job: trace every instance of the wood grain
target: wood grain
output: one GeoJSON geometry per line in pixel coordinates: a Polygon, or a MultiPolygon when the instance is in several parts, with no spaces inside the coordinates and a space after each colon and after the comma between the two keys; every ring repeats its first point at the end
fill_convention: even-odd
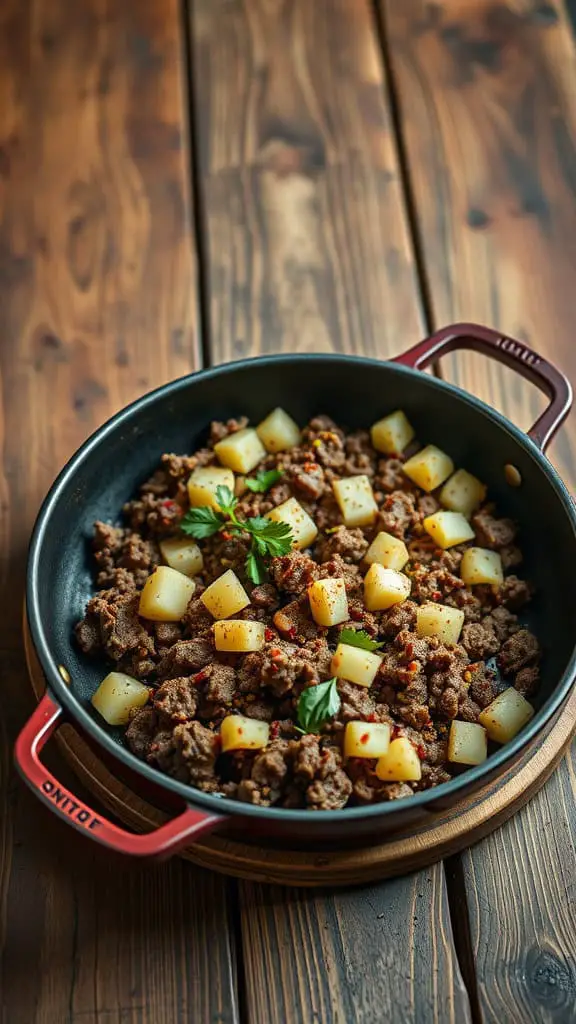
{"type": "MultiPolygon", "coordinates": [[[[392,127],[386,103],[386,85],[371,8],[367,0],[199,0],[194,4],[191,28],[197,168],[202,210],[212,359],[216,361],[274,351],[336,350],[385,356],[397,352],[425,332],[392,127]]],[[[382,1020],[379,999],[387,983],[403,1009],[413,1005],[414,989],[404,958],[410,942],[434,980],[428,1010],[439,1020],[448,1005],[468,1019],[449,922],[442,869],[438,867],[393,884],[394,900],[389,902],[387,885],[377,892],[380,904],[389,907],[388,923],[398,942],[386,942],[378,915],[365,919],[362,897],[352,894],[339,902],[339,929],[346,937],[346,955],[326,927],[334,918],[334,905],[321,899],[306,901],[279,889],[272,902],[261,887],[246,882],[239,885],[248,1017],[256,1024],[287,1020],[339,1022],[350,1019],[350,1007],[360,1007],[363,1022],[382,1020]],[[420,891],[418,925],[408,941],[409,910],[420,891]],[[375,986],[376,972],[364,962],[374,949],[386,976],[375,986]],[[323,980],[308,994],[303,972],[323,980]],[[271,947],[279,938],[281,946],[277,955],[271,947]]],[[[393,1020],[413,1020],[402,1015],[397,1010],[393,1020]]]]}
{"type": "MultiPolygon", "coordinates": [[[[415,0],[382,3],[388,51],[395,84],[417,227],[435,326],[453,320],[480,320],[526,340],[576,379],[576,357],[573,342],[572,294],[576,285],[574,178],[576,163],[576,52],[563,5],[516,0],[508,3],[450,0],[432,5],[415,0]]],[[[555,775],[528,807],[492,837],[466,853],[458,867],[466,887],[470,924],[470,978],[476,973],[479,1005],[485,1021],[513,1020],[557,1022],[572,1019],[576,981],[574,958],[576,866],[573,841],[576,824],[575,747],[555,775]]],[[[516,422],[527,428],[540,405],[531,389],[493,364],[458,357],[448,370],[464,386],[497,404],[516,422]]],[[[571,487],[576,481],[576,421],[573,415],[552,449],[552,458],[571,487]]],[[[457,933],[458,946],[464,951],[464,935],[457,933]]]]}
{"type": "MultiPolygon", "coordinates": [[[[26,688],[20,622],[25,550],[33,518],[46,488],[71,452],[106,417],[145,390],[198,366],[198,335],[192,229],[189,198],[179,10],[175,0],[115,4],[110,0],[5,0],[0,9],[0,300],[2,315],[0,355],[0,861],[0,1019],[3,1023],[58,1024],[86,1021],[110,1022],[216,1020],[233,1023],[238,1018],[226,883],[178,862],[150,871],[109,856],[57,822],[8,771],[11,743],[33,704],[26,688]]],[[[49,752],[58,775],[66,770],[54,751],[49,752]]]]}
{"type": "Polygon", "coordinates": [[[217,361],[281,350],[333,350],[385,355],[407,346],[424,332],[391,123],[383,98],[383,72],[367,0],[247,0],[197,0],[192,26],[198,176],[204,217],[212,358],[217,361]]]}

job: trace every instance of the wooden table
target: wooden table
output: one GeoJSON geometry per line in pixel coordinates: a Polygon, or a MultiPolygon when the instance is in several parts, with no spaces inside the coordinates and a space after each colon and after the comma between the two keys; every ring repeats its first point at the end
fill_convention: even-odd
{"type": "MultiPolygon", "coordinates": [[[[576,3],[532,0],[193,0],[4,0],[0,10],[0,432],[1,642],[0,739],[0,1019],[3,1024],[86,1022],[305,1024],[573,1021],[576,1001],[576,760],[573,750],[540,794],[504,828],[465,854],[409,877],[353,891],[299,892],[228,880],[178,861],[154,869],[111,857],[56,821],[21,785],[10,768],[12,740],[32,706],[21,646],[20,613],[27,539],[40,499],[66,458],[111,413],[152,387],[206,364],[273,351],[349,350],[386,358],[442,323],[470,318],[522,337],[574,376],[576,252],[576,3]]],[[[446,363],[445,373],[528,427],[542,405],[539,395],[497,366],[468,355],[446,363]]],[[[553,447],[552,458],[570,485],[576,484],[575,416],[553,447]]],[[[67,770],[52,749],[58,773],[67,770]]]]}

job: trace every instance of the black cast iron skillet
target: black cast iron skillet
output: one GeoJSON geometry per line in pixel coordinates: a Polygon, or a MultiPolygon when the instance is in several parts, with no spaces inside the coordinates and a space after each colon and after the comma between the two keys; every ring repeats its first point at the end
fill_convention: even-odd
{"type": "Polygon", "coordinates": [[[562,706],[576,673],[573,611],[576,601],[576,517],[572,499],[542,451],[569,411],[572,398],[570,384],[553,366],[523,345],[484,327],[462,324],[446,328],[391,362],[333,354],[274,356],[225,365],[180,379],[143,397],[102,426],[67,464],[47,496],[34,529],[28,563],[27,608],[31,634],[49,689],[22,732],[16,744],[16,763],[27,782],[56,813],[104,845],[136,855],[167,854],[215,827],[232,829],[246,838],[256,833],[304,843],[340,840],[390,832],[457,802],[511,763],[562,706]],[[116,520],[120,508],[156,465],[162,452],[191,452],[203,442],[209,421],[246,413],[254,423],[279,404],[302,423],[322,411],[353,428],[364,427],[399,406],[405,410],[422,442],[434,443],[450,452],[457,466],[465,466],[486,482],[501,510],[521,523],[525,576],[535,582],[538,591],[528,621],[544,644],[543,680],[533,721],[511,742],[501,748],[483,764],[434,789],[424,791],[407,800],[329,812],[294,811],[256,807],[201,793],[137,759],[123,743],[121,731],[106,727],[88,703],[106,668],[84,657],[73,642],[72,630],[92,592],[89,543],[94,520],[116,520]],[[185,803],[183,812],[155,832],[135,836],[101,818],[59,783],[40,762],[41,748],[64,720],[72,721],[119,766],[185,803]],[[441,380],[420,372],[432,361],[455,349],[475,349],[512,367],[548,394],[550,404],[527,436],[484,403],[441,380]],[[508,463],[520,471],[521,487],[511,487],[503,469],[508,463]]]}

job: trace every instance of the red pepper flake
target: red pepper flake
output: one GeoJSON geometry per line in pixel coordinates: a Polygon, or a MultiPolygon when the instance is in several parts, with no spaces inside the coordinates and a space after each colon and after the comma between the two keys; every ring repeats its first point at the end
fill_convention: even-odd
{"type": "Polygon", "coordinates": [[[362,744],[366,744],[369,740],[370,736],[369,737],[369,733],[364,733],[360,738],[359,742],[362,744]]]}
{"type": "Polygon", "coordinates": [[[280,728],[280,724],[277,720],[271,723],[270,730],[270,739],[273,740],[277,739],[279,734],[280,728]]]}
{"type": "Polygon", "coordinates": [[[416,661],[411,661],[408,667],[408,668],[411,673],[415,673],[418,669],[418,662],[416,661]]]}
{"type": "Polygon", "coordinates": [[[350,618],[354,621],[361,621],[363,617],[363,611],[355,609],[350,609],[350,618]]]}
{"type": "Polygon", "coordinates": [[[270,650],[270,654],[273,659],[276,659],[282,657],[282,652],[280,648],[275,647],[270,650]]]}
{"type": "Polygon", "coordinates": [[[401,727],[397,725],[392,726],[391,736],[391,740],[398,738],[402,733],[401,727]]]}
{"type": "Polygon", "coordinates": [[[295,626],[291,626],[286,632],[289,639],[292,640],[296,639],[297,633],[296,627],[295,626]]]}
{"type": "Polygon", "coordinates": [[[421,744],[419,744],[416,748],[420,760],[424,760],[426,755],[426,748],[421,744]]]}
{"type": "Polygon", "coordinates": [[[170,508],[172,509],[176,507],[176,503],[174,500],[170,499],[165,499],[160,502],[161,507],[170,508]]]}
{"type": "Polygon", "coordinates": [[[441,597],[442,596],[441,591],[437,590],[432,593],[432,600],[435,601],[439,601],[441,597]]]}
{"type": "Polygon", "coordinates": [[[279,666],[275,663],[273,662],[271,666],[271,670],[273,673],[277,673],[279,670],[279,666]]]}
{"type": "Polygon", "coordinates": [[[367,721],[373,723],[377,721],[377,717],[375,712],[373,712],[367,716],[367,721]]]}
{"type": "Polygon", "coordinates": [[[204,680],[208,677],[208,673],[204,670],[199,671],[199,672],[192,676],[192,680],[195,684],[200,682],[204,680]]]}
{"type": "Polygon", "coordinates": [[[232,539],[232,535],[227,531],[223,531],[221,535],[225,541],[228,541],[232,539]]]}

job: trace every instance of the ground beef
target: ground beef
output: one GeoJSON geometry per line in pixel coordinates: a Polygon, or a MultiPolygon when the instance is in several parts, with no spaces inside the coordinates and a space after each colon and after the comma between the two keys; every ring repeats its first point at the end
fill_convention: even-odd
{"type": "Polygon", "coordinates": [[[538,660],[540,656],[540,646],[535,636],[526,629],[521,629],[508,639],[502,646],[498,658],[498,663],[503,673],[507,675],[515,673],[538,660]]]}
{"type": "Polygon", "coordinates": [[[498,519],[493,517],[489,511],[482,509],[474,515],[472,521],[479,546],[497,549],[507,547],[514,542],[516,535],[516,527],[512,519],[498,519]]]}
{"type": "Polygon", "coordinates": [[[340,525],[331,535],[321,539],[316,548],[316,553],[320,562],[327,562],[337,555],[341,556],[344,561],[354,563],[361,561],[368,548],[368,541],[361,529],[350,529],[340,525]]]}
{"type": "Polygon", "coordinates": [[[495,654],[500,649],[500,642],[493,628],[490,624],[478,623],[468,623],[463,628],[460,642],[471,658],[483,660],[495,654]]]}
{"type": "Polygon", "coordinates": [[[316,416],[302,431],[302,444],[278,454],[268,453],[250,474],[278,469],[282,477],[267,491],[251,492],[242,476],[236,476],[237,518],[263,517],[280,504],[294,497],[314,521],[319,533],[309,548],[270,559],[265,581],[255,584],[247,578],[245,565],[251,536],[222,530],[200,540],[204,565],[194,580],[195,592],[179,622],[149,622],[138,615],[141,588],[160,561],[161,538],[178,535],[182,516],[189,512],[187,481],[194,468],[218,464],[213,446],[248,423],[243,416],[212,424],[205,444],[191,454],[168,453],[124,508],[122,523],[95,523],[92,547],[97,590],[76,628],[77,645],[87,655],[106,659],[112,667],[144,681],[151,691],[148,706],[132,714],[125,740],[136,756],[178,780],[239,801],[261,806],[325,810],[402,798],[449,780],[453,775],[446,748],[451,721],[474,722],[506,684],[531,699],[538,687],[541,655],[539,643],[520,618],[533,593],[532,585],[513,574],[523,557],[513,520],[499,517],[494,506],[486,503],[472,518],[476,544],[499,551],[506,576],[501,587],[465,587],[459,568],[467,543],[442,551],[424,529],[424,519],[441,508],[437,493],[425,494],[404,475],[404,456],[386,458],[374,450],[367,430],[347,433],[327,416],[316,416]],[[339,709],[319,724],[318,735],[299,733],[299,702],[314,700],[314,688],[332,678],[332,660],[343,628],[366,633],[376,643],[380,666],[370,687],[338,679],[339,709]],[[404,736],[416,747],[423,773],[419,782],[381,782],[375,773],[376,759],[343,758],[344,735],[348,722],[389,723],[393,737],[404,736]],[[263,624],[263,647],[251,652],[217,652],[212,618],[201,598],[204,590],[227,569],[234,569],[250,599],[234,618],[263,624]],[[369,545],[382,529],[404,540],[410,557],[403,570],[412,584],[409,600],[383,611],[367,611],[364,601],[365,556],[369,545]],[[378,509],[374,522],[346,527],[332,489],[335,480],[359,474],[369,477],[378,509]],[[322,628],[312,618],[307,590],[316,580],[343,579],[346,588],[349,621],[322,628]],[[418,607],[428,601],[463,610],[465,620],[458,645],[417,635],[418,607]],[[220,722],[232,713],[269,724],[269,741],[263,749],[221,752],[220,722]]]}

